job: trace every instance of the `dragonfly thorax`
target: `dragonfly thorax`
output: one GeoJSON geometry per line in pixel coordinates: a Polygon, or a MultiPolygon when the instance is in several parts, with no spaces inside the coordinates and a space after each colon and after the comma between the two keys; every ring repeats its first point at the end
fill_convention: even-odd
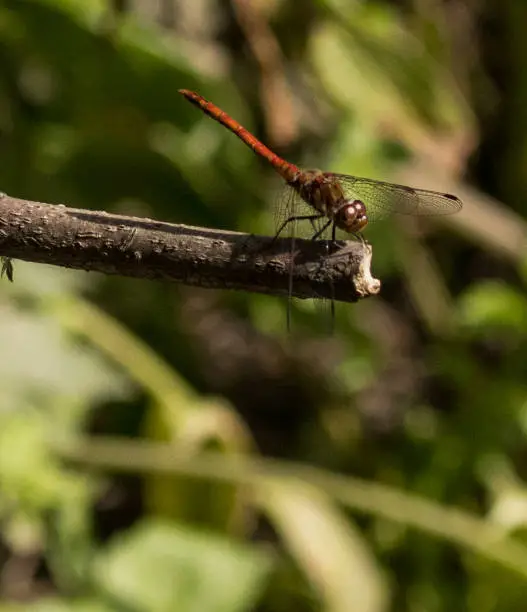
{"type": "Polygon", "coordinates": [[[333,219],[337,227],[342,230],[349,233],[356,233],[363,229],[367,225],[368,221],[365,204],[360,200],[345,200],[336,210],[333,215],[333,219]]]}
{"type": "Polygon", "coordinates": [[[323,216],[329,219],[340,229],[348,233],[356,233],[362,230],[368,223],[366,208],[362,200],[347,198],[340,182],[332,175],[315,170],[298,171],[288,183],[296,190],[300,197],[323,216]]]}

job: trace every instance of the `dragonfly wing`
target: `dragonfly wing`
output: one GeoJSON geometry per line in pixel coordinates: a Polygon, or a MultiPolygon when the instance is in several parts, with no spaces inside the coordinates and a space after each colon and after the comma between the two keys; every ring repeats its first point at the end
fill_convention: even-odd
{"type": "MultiPolygon", "coordinates": [[[[328,222],[327,217],[319,217],[317,211],[304,201],[296,191],[291,186],[287,185],[281,191],[278,195],[274,208],[275,229],[277,233],[281,228],[280,237],[290,237],[311,239],[315,233],[322,229],[328,222]],[[318,217],[310,219],[307,217],[318,217]]],[[[327,238],[331,233],[329,227],[324,232],[320,234],[319,239],[327,238]]]]}
{"type": "Polygon", "coordinates": [[[383,218],[393,213],[406,215],[423,216],[448,215],[458,212],[462,207],[462,203],[460,199],[451,194],[416,188],[398,184],[374,180],[366,178],[335,174],[345,193],[347,198],[362,200],[366,206],[369,218],[373,221],[383,218]]]}
{"type": "MultiPolygon", "coordinates": [[[[317,211],[304,201],[294,189],[288,185],[278,194],[274,209],[275,225],[277,233],[283,226],[280,236],[285,237],[311,239],[317,233],[322,230],[317,240],[330,240],[332,234],[331,223],[328,224],[329,219],[325,216],[312,219],[302,217],[318,216],[317,211]],[[289,219],[293,220],[284,226],[284,222],[289,219]]],[[[334,323],[334,309],[333,300],[321,299],[314,299],[315,309],[321,317],[323,328],[326,332],[332,332],[334,323]]],[[[287,322],[288,330],[291,331],[292,305],[297,302],[290,294],[288,298],[287,313],[287,322]]],[[[319,265],[324,266],[325,260],[322,256],[319,265]]],[[[290,262],[294,265],[294,253],[290,262]]],[[[291,249],[295,248],[292,242],[291,249]]],[[[292,276],[289,281],[292,285],[292,276]]],[[[329,241],[327,246],[329,254],[329,241]]],[[[291,275],[293,270],[289,270],[291,275]]],[[[294,289],[290,285],[290,290],[294,289]]]]}

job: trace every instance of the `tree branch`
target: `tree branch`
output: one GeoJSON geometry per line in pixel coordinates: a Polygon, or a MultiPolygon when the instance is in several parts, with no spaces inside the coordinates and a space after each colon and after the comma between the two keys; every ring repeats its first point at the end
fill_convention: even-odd
{"type": "MultiPolygon", "coordinates": [[[[288,295],[291,256],[291,240],[286,238],[274,241],[268,237],[173,224],[142,218],[124,216],[23,200],[0,194],[0,256],[29,261],[134,277],[170,280],[201,287],[238,289],[276,295],[288,295]]],[[[370,275],[371,247],[356,241],[343,241],[334,245],[324,241],[312,241],[297,239],[295,243],[292,296],[303,298],[324,297],[349,302],[380,292],[380,282],[370,275]]]]}

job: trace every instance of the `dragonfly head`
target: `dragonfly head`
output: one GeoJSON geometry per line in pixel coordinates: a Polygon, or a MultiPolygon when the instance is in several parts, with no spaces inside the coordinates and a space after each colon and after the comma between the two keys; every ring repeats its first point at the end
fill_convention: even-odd
{"type": "Polygon", "coordinates": [[[368,221],[365,204],[360,200],[346,200],[339,208],[336,213],[334,219],[337,226],[338,227],[348,233],[357,233],[367,225],[368,221]]]}

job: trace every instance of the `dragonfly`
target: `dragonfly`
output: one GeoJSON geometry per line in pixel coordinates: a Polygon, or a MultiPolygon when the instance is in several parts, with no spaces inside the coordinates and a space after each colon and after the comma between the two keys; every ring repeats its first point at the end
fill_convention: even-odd
{"type": "Polygon", "coordinates": [[[180,93],[191,103],[232,132],[257,154],[268,162],[286,183],[279,198],[275,213],[276,223],[276,238],[289,226],[299,221],[308,221],[314,234],[310,237],[314,240],[321,238],[331,226],[331,242],[336,243],[336,231],[340,230],[362,240],[362,232],[368,223],[382,219],[394,213],[398,214],[418,216],[445,215],[456,213],[462,208],[462,201],[455,195],[345,174],[302,169],[280,157],[223,110],[197,93],[186,89],[179,89],[180,93]]]}

